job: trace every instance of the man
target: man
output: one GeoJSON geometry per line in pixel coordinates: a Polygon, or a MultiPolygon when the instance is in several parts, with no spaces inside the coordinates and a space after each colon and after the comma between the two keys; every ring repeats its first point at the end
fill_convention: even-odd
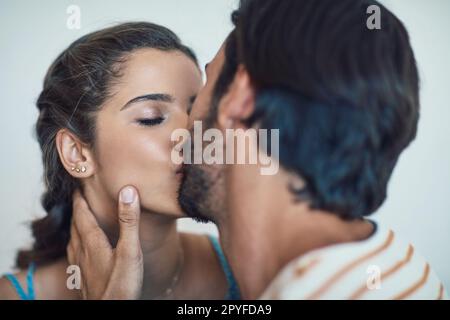
{"type": "MultiPolygon", "coordinates": [[[[273,175],[261,175],[262,164],[196,164],[186,166],[186,174],[180,192],[180,203],[187,214],[199,220],[214,221],[218,226],[221,242],[239,285],[243,299],[441,299],[447,297],[439,279],[411,245],[402,242],[394,232],[365,218],[378,209],[386,198],[388,180],[401,153],[415,137],[419,113],[419,80],[415,61],[406,30],[395,16],[374,0],[284,0],[251,0],[242,2],[238,11],[233,15],[234,29],[216,56],[207,67],[207,82],[193,106],[192,119],[203,119],[204,129],[215,128],[226,135],[227,130],[279,129],[279,171],[273,175]],[[380,7],[380,29],[371,30],[367,26],[367,8],[372,5],[380,7]]],[[[125,270],[134,264],[117,257],[118,266],[105,288],[123,288],[125,270]]],[[[124,235],[130,248],[138,246],[134,229],[130,227],[124,235]]],[[[233,151],[247,154],[261,142],[250,138],[248,144],[233,151]]],[[[122,205],[133,222],[138,205],[122,205]]],[[[129,283],[121,292],[131,292],[129,283]]]]}

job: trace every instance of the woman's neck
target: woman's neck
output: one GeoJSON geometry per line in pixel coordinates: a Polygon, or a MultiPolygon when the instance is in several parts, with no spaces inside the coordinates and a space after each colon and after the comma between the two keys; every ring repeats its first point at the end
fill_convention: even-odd
{"type": "Polygon", "coordinates": [[[157,298],[162,299],[168,297],[177,284],[182,272],[184,260],[184,254],[179,234],[177,231],[176,220],[172,217],[165,217],[149,212],[142,212],[140,220],[140,237],[144,260],[144,278],[142,294],[142,298],[146,299],[157,298]]]}

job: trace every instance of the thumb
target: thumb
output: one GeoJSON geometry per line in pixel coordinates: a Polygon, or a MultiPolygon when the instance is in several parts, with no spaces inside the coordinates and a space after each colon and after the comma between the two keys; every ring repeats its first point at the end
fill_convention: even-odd
{"type": "Polygon", "coordinates": [[[129,254],[140,252],[139,229],[140,207],[139,197],[136,188],[130,186],[126,186],[120,191],[119,198],[119,214],[118,212],[120,234],[117,246],[118,249],[122,249],[129,254]]]}

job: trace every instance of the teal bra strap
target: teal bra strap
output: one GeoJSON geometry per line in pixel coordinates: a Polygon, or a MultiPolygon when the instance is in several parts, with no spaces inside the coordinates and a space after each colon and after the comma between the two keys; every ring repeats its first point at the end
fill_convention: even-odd
{"type": "Polygon", "coordinates": [[[6,274],[5,276],[10,282],[16,291],[19,297],[23,300],[35,300],[35,294],[33,284],[33,277],[35,269],[35,267],[34,263],[31,263],[28,269],[27,275],[26,277],[27,289],[28,293],[25,293],[17,278],[12,274],[6,274]]]}
{"type": "Polygon", "coordinates": [[[224,254],[217,238],[213,236],[209,235],[208,236],[218,257],[223,270],[225,274],[228,285],[228,290],[227,295],[224,299],[231,300],[241,300],[239,288],[235,279],[232,272],[231,268],[228,263],[224,254]]]}

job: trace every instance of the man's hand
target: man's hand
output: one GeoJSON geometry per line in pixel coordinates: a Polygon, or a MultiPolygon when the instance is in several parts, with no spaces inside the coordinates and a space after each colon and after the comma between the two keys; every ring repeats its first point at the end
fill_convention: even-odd
{"type": "Polygon", "coordinates": [[[83,299],[138,299],[141,294],[143,275],[143,264],[142,251],[139,238],[139,225],[140,209],[138,193],[135,188],[128,186],[121,190],[119,197],[118,216],[120,232],[119,238],[116,248],[112,248],[110,242],[98,224],[86,201],[77,190],[73,197],[73,212],[70,241],[67,248],[67,253],[69,264],[80,266],[81,274],[81,295],[83,299]]]}

